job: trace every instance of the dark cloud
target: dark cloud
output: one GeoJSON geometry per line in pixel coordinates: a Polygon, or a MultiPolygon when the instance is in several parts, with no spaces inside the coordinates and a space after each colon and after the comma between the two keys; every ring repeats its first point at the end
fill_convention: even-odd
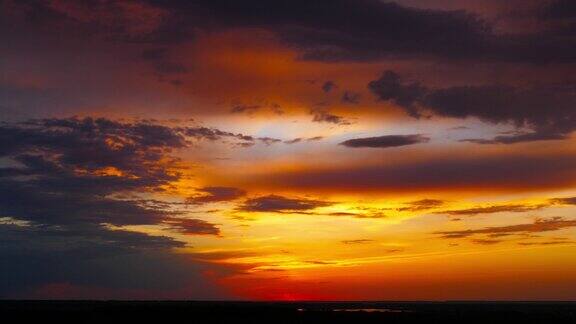
{"type": "Polygon", "coordinates": [[[365,210],[361,212],[339,212],[321,213],[317,213],[317,215],[331,216],[342,217],[340,216],[348,217],[352,217],[362,219],[368,219],[385,218],[387,217],[382,211],[378,210],[365,210]]]}
{"type": "MultiPolygon", "coordinates": [[[[510,56],[522,54],[522,46],[528,46],[530,40],[516,41],[495,35],[488,24],[472,14],[462,11],[425,10],[403,7],[395,3],[372,0],[364,0],[358,1],[344,0],[333,1],[328,4],[320,1],[285,1],[270,3],[260,0],[244,1],[241,7],[228,1],[196,1],[185,6],[181,4],[172,6],[176,10],[182,11],[192,7],[201,8],[209,12],[213,23],[226,27],[259,27],[274,31],[287,43],[295,45],[302,50],[302,58],[311,60],[334,61],[350,60],[355,61],[375,60],[395,56],[408,56],[439,57],[456,59],[477,58],[506,60],[510,56]]],[[[553,55],[539,50],[539,54],[553,59],[561,55],[553,55]]],[[[523,59],[529,59],[525,53],[523,59]]]]}
{"type": "Polygon", "coordinates": [[[322,90],[324,93],[328,93],[330,92],[337,87],[336,83],[332,81],[326,81],[322,86],[322,90]]]}
{"type": "Polygon", "coordinates": [[[532,205],[507,204],[509,205],[499,205],[484,207],[478,207],[466,209],[454,210],[440,211],[436,214],[445,214],[455,216],[471,216],[481,214],[488,214],[504,212],[525,212],[539,210],[549,206],[548,204],[532,205]]]}
{"type": "Polygon", "coordinates": [[[436,10],[409,8],[395,3],[372,0],[360,1],[332,1],[328,6],[312,2],[301,3],[297,1],[285,6],[277,6],[276,10],[269,8],[262,17],[252,15],[244,21],[247,25],[262,18],[264,26],[279,33],[284,40],[303,50],[301,57],[309,60],[332,61],[371,61],[389,58],[436,58],[443,59],[539,63],[560,62],[573,62],[574,55],[573,32],[561,36],[556,30],[543,29],[529,33],[517,34],[495,31],[491,23],[465,11],[436,10]],[[273,24],[267,20],[282,8],[285,14],[276,18],[273,24]]]}
{"type": "Polygon", "coordinates": [[[342,96],[341,101],[342,103],[349,104],[359,104],[360,102],[361,95],[357,93],[350,91],[345,91],[342,96]]]}
{"type": "Polygon", "coordinates": [[[110,165],[121,167],[125,172],[129,168],[142,168],[137,175],[142,176],[146,173],[154,174],[154,169],[149,168],[150,164],[144,159],[152,159],[157,161],[165,157],[172,150],[187,147],[190,140],[222,141],[231,140],[237,143],[249,143],[253,145],[258,141],[268,145],[281,142],[280,138],[256,137],[249,135],[229,132],[214,128],[200,126],[196,127],[170,127],[145,121],[140,121],[132,123],[115,121],[103,118],[87,118],[42,119],[1,125],[0,130],[0,142],[3,146],[0,150],[0,155],[18,153],[15,151],[25,151],[36,146],[41,146],[49,150],[65,150],[70,163],[82,163],[91,164],[92,169],[110,165]]]}
{"type": "Polygon", "coordinates": [[[277,115],[281,115],[285,113],[284,112],[280,104],[274,102],[270,102],[266,100],[255,100],[255,102],[250,103],[246,103],[238,101],[232,102],[232,106],[230,112],[234,114],[242,114],[253,115],[254,113],[266,110],[271,112],[277,115]]]}
{"type": "Polygon", "coordinates": [[[338,125],[350,125],[351,123],[349,120],[344,117],[333,114],[324,109],[314,109],[309,112],[313,115],[313,117],[312,121],[315,122],[326,123],[330,123],[338,125]]]}
{"type": "Polygon", "coordinates": [[[173,279],[176,284],[193,283],[201,278],[200,273],[190,273],[191,279],[181,276],[165,281],[151,278],[157,270],[178,273],[178,265],[191,271],[201,271],[209,266],[181,260],[170,252],[173,248],[185,247],[184,243],[168,237],[151,235],[115,228],[130,225],[151,225],[166,226],[173,231],[193,235],[205,234],[218,235],[219,230],[216,225],[197,219],[182,219],[172,203],[139,198],[139,195],[163,191],[182,176],[170,167],[176,160],[170,153],[187,145],[187,137],[183,130],[149,123],[125,123],[104,119],[64,119],[46,119],[0,125],[0,156],[6,166],[0,173],[0,211],[15,222],[0,225],[0,261],[3,271],[16,271],[0,282],[0,295],[9,297],[26,289],[35,289],[47,284],[65,282],[77,285],[100,285],[114,289],[122,289],[121,279],[129,281],[134,288],[147,289],[149,284],[158,284],[158,288],[169,288],[173,279]],[[141,273],[129,276],[132,266],[154,263],[141,273]],[[139,280],[152,280],[148,284],[139,280]]]}
{"type": "Polygon", "coordinates": [[[251,178],[250,182],[271,188],[289,188],[303,190],[328,190],[341,192],[358,190],[392,192],[405,191],[416,192],[468,190],[512,191],[516,192],[546,188],[571,188],[576,182],[576,157],[569,155],[536,156],[532,155],[503,155],[499,156],[487,156],[438,158],[415,161],[406,161],[400,164],[366,165],[343,167],[329,170],[315,169],[286,172],[251,178]]]}
{"type": "Polygon", "coordinates": [[[230,138],[237,139],[241,141],[253,142],[257,139],[248,135],[239,134],[228,132],[213,128],[205,127],[187,127],[180,129],[183,134],[190,137],[200,140],[205,139],[213,141],[219,140],[223,138],[230,138]]]}
{"type": "Polygon", "coordinates": [[[420,134],[413,134],[411,135],[388,135],[376,137],[360,138],[352,139],[344,141],[340,145],[353,148],[384,148],[404,146],[427,142],[431,139],[420,134]]]}
{"type": "MultiPolygon", "coordinates": [[[[381,211],[377,210],[369,210],[364,212],[356,213],[348,213],[351,214],[347,216],[351,216],[355,218],[365,219],[366,218],[373,218],[371,219],[378,218],[387,218],[386,214],[381,211]]],[[[333,216],[345,216],[346,213],[336,212],[328,214],[328,215],[333,216]]]]}
{"type": "MultiPolygon", "coordinates": [[[[110,1],[99,3],[75,2],[64,5],[37,1],[20,4],[15,12],[23,12],[26,24],[35,27],[36,31],[47,30],[76,37],[97,37],[112,41],[161,45],[191,41],[198,32],[225,30],[233,28],[258,28],[273,32],[285,43],[299,50],[301,59],[326,61],[371,61],[392,58],[412,58],[536,63],[573,62],[575,56],[574,31],[569,28],[560,29],[556,23],[572,16],[572,5],[567,1],[560,1],[536,13],[533,19],[548,22],[535,30],[521,33],[514,33],[494,27],[491,22],[464,10],[421,9],[377,0],[335,0],[328,3],[320,0],[284,0],[271,2],[263,0],[245,0],[240,3],[228,0],[163,1],[155,0],[143,0],[128,4],[122,1],[110,1]]],[[[13,11],[7,11],[4,18],[12,18],[13,11]]]]}
{"type": "Polygon", "coordinates": [[[239,145],[243,147],[249,147],[254,145],[258,142],[268,145],[283,142],[280,139],[268,137],[256,137],[239,133],[234,133],[220,130],[215,128],[203,127],[183,127],[179,128],[174,128],[183,135],[198,140],[208,140],[213,141],[229,139],[234,140],[236,145],[239,145]]]}
{"type": "Polygon", "coordinates": [[[197,219],[179,218],[168,218],[163,220],[163,224],[167,224],[171,230],[181,233],[189,235],[219,235],[220,231],[218,227],[211,223],[201,220],[197,219]]]}
{"type": "MultiPolygon", "coordinates": [[[[94,187],[89,186],[90,178],[75,179],[86,183],[81,186],[75,185],[61,185],[59,179],[44,179],[46,181],[18,181],[4,180],[0,182],[0,187],[4,193],[0,199],[0,206],[4,214],[18,219],[30,221],[41,224],[61,225],[110,224],[119,226],[128,225],[150,225],[160,223],[169,213],[162,210],[154,209],[143,206],[136,200],[119,200],[100,196],[100,192],[104,191],[108,193],[110,189],[103,183],[95,180],[94,187]]],[[[122,187],[122,191],[134,188],[131,184],[127,187],[122,187]]]]}
{"type": "Polygon", "coordinates": [[[382,75],[377,79],[369,82],[368,86],[369,90],[377,96],[378,100],[386,101],[390,101],[403,108],[407,111],[408,114],[414,117],[419,117],[420,115],[417,109],[417,105],[427,91],[428,90],[416,82],[403,82],[398,74],[389,70],[382,73],[382,75]]]}
{"type": "Polygon", "coordinates": [[[374,0],[353,1],[349,0],[340,0],[327,3],[319,1],[282,1],[272,3],[260,0],[243,1],[241,5],[226,0],[218,1],[161,2],[153,1],[148,2],[170,10],[182,19],[180,28],[184,30],[204,25],[223,28],[238,27],[259,27],[274,31],[287,43],[296,45],[303,50],[302,58],[331,61],[338,60],[370,60],[400,53],[404,54],[445,55],[460,57],[471,55],[484,43],[482,39],[489,33],[484,23],[470,14],[464,12],[452,11],[421,10],[403,7],[394,3],[387,3],[374,0]]]}
{"type": "Polygon", "coordinates": [[[153,48],[142,51],[142,58],[147,61],[153,63],[156,72],[161,75],[183,74],[189,71],[182,63],[174,62],[170,57],[168,48],[153,48]]]}
{"type": "MultiPolygon", "coordinates": [[[[279,211],[276,212],[280,213],[284,213],[304,215],[317,216],[343,217],[351,217],[361,219],[372,219],[385,218],[387,217],[380,209],[359,208],[362,210],[352,212],[348,211],[326,212],[319,212],[307,210],[301,210],[279,211]]],[[[333,202],[329,202],[329,204],[336,204],[333,202]]]]}
{"type": "Polygon", "coordinates": [[[155,74],[159,82],[168,82],[175,86],[182,86],[184,83],[179,77],[184,74],[188,73],[189,69],[182,63],[171,58],[169,48],[164,47],[162,48],[155,48],[147,49],[142,52],[142,59],[152,65],[155,74]]]}
{"type": "Polygon", "coordinates": [[[157,224],[175,212],[168,212],[157,203],[153,209],[149,201],[136,199],[114,199],[113,195],[162,191],[180,177],[179,173],[171,169],[169,165],[177,161],[169,155],[173,150],[185,147],[187,133],[182,130],[154,124],[136,123],[122,123],[106,119],[76,118],[35,120],[14,124],[6,124],[0,127],[0,156],[8,159],[16,166],[8,168],[0,181],[0,186],[6,193],[0,199],[3,211],[11,217],[43,224],[103,224],[124,225],[157,224]],[[28,175],[33,177],[21,178],[17,175],[28,175]]]}
{"type": "Polygon", "coordinates": [[[265,145],[269,145],[282,142],[282,140],[276,138],[266,137],[258,137],[257,140],[265,144],[265,145]]]}
{"type": "Polygon", "coordinates": [[[368,86],[378,99],[384,101],[391,101],[406,111],[409,115],[418,118],[428,114],[441,117],[460,118],[475,117],[490,123],[509,123],[519,128],[529,128],[532,132],[519,132],[515,134],[498,136],[492,139],[469,139],[463,140],[482,144],[510,144],[529,141],[565,139],[576,127],[576,94],[573,90],[552,86],[542,86],[527,88],[522,88],[500,85],[470,86],[457,86],[448,88],[432,89],[424,86],[417,82],[405,82],[394,71],[385,71],[379,79],[370,82],[368,86]]]}
{"type": "Polygon", "coordinates": [[[576,244],[576,241],[568,240],[557,240],[555,241],[550,241],[530,242],[519,242],[518,245],[527,246],[542,246],[559,245],[576,244]]]}
{"type": "Polygon", "coordinates": [[[494,227],[489,227],[473,230],[451,231],[443,231],[434,233],[444,238],[463,238],[475,235],[508,234],[508,235],[527,234],[561,230],[565,228],[576,227],[576,220],[566,219],[559,217],[548,218],[538,219],[532,223],[494,227]]]}
{"type": "Polygon", "coordinates": [[[291,140],[287,140],[283,142],[286,144],[295,144],[300,143],[305,141],[308,142],[320,141],[321,140],[325,137],[321,136],[315,136],[317,137],[303,138],[295,138],[291,140]]]}
{"type": "Polygon", "coordinates": [[[306,260],[305,263],[316,265],[328,265],[335,264],[335,262],[326,261],[314,260],[306,260]]]}
{"type": "Polygon", "coordinates": [[[554,1],[549,1],[548,5],[543,8],[541,13],[541,17],[545,19],[569,19],[576,18],[576,2],[569,0],[552,0],[554,1]]]}
{"type": "Polygon", "coordinates": [[[171,150],[183,147],[185,143],[184,138],[172,130],[163,126],[143,124],[124,124],[107,119],[62,119],[34,120],[24,123],[3,125],[0,129],[1,156],[12,160],[20,172],[33,176],[28,178],[3,177],[0,186],[10,192],[0,198],[2,209],[12,217],[45,224],[96,224],[107,223],[116,225],[155,224],[165,217],[166,212],[141,205],[139,200],[123,200],[110,198],[114,194],[133,192],[143,192],[159,190],[178,178],[178,174],[170,170],[165,164],[175,160],[169,157],[171,150]]]}
{"type": "Polygon", "coordinates": [[[301,198],[291,198],[275,195],[270,195],[248,199],[238,208],[243,211],[258,212],[298,212],[312,210],[319,207],[331,206],[333,203],[326,201],[301,198]]]}
{"type": "Polygon", "coordinates": [[[405,207],[398,208],[398,211],[408,211],[412,212],[429,210],[432,209],[440,207],[445,203],[444,201],[435,199],[421,199],[423,200],[419,200],[411,202],[407,204],[409,206],[405,207]]]}
{"type": "Polygon", "coordinates": [[[576,205],[576,197],[565,197],[561,198],[555,198],[550,200],[550,201],[552,204],[569,205],[576,205]]]}
{"type": "Polygon", "coordinates": [[[187,198],[187,202],[198,205],[217,202],[222,202],[235,200],[246,195],[246,191],[238,188],[228,187],[204,187],[195,190],[200,194],[187,198]]]}
{"type": "Polygon", "coordinates": [[[475,244],[486,245],[492,245],[497,244],[503,242],[502,240],[488,239],[474,239],[470,241],[475,244]]]}
{"type": "Polygon", "coordinates": [[[368,239],[357,239],[353,240],[346,240],[340,241],[344,244],[349,245],[361,244],[365,244],[374,242],[374,240],[368,239]]]}
{"type": "Polygon", "coordinates": [[[201,274],[205,271],[215,271],[224,274],[227,270],[209,263],[201,262],[170,253],[168,249],[181,246],[183,244],[164,237],[154,237],[140,233],[118,230],[113,231],[97,228],[74,229],[59,227],[0,225],[0,265],[2,272],[0,279],[0,298],[34,298],[36,292],[49,285],[63,283],[87,289],[94,287],[107,291],[104,295],[92,294],[78,296],[73,294],[63,298],[108,298],[113,297],[123,299],[146,298],[157,298],[167,291],[173,291],[172,298],[182,298],[192,296],[200,298],[214,298],[227,295],[224,291],[213,285],[201,274]]]}
{"type": "Polygon", "coordinates": [[[45,109],[56,110],[62,105],[79,105],[83,100],[72,96],[56,89],[50,89],[35,87],[9,84],[0,81],[0,113],[3,120],[26,117],[28,112],[37,107],[45,107],[45,109]]]}
{"type": "Polygon", "coordinates": [[[500,135],[495,137],[491,139],[478,139],[476,138],[459,140],[462,142],[467,142],[479,144],[513,144],[517,143],[538,141],[557,140],[563,140],[567,138],[567,135],[563,133],[543,133],[533,132],[531,133],[520,133],[512,135],[500,135]]]}
{"type": "Polygon", "coordinates": [[[251,105],[241,104],[237,104],[233,106],[231,110],[232,113],[246,113],[250,114],[261,109],[263,107],[259,105],[251,105]]]}
{"type": "Polygon", "coordinates": [[[287,140],[283,142],[286,144],[294,144],[302,142],[302,138],[295,138],[291,140],[287,140]]]}

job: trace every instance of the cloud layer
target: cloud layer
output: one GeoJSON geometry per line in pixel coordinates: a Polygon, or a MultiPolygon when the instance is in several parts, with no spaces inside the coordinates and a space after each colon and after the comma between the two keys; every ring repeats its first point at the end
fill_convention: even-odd
{"type": "Polygon", "coordinates": [[[0,261],[5,272],[0,288],[0,296],[6,296],[26,290],[30,293],[44,285],[64,282],[81,286],[94,285],[111,289],[165,289],[170,285],[193,284],[194,280],[203,280],[198,272],[210,265],[181,260],[170,252],[174,248],[184,247],[186,243],[164,236],[157,236],[111,227],[133,225],[150,225],[167,226],[171,231],[192,235],[217,235],[220,231],[214,224],[198,219],[183,218],[180,212],[170,209],[170,203],[149,200],[138,196],[166,190],[180,175],[169,166],[176,161],[169,153],[188,144],[180,131],[159,125],[139,123],[123,123],[105,119],[85,119],[35,120],[16,124],[5,124],[0,127],[1,157],[4,161],[0,174],[0,188],[3,194],[0,200],[0,209],[5,220],[0,226],[3,241],[0,261]],[[151,264],[168,272],[176,271],[173,278],[154,279],[156,270],[146,265],[147,270],[125,277],[131,272],[130,265],[151,264]],[[192,277],[181,276],[183,269],[189,269],[192,277]]]}

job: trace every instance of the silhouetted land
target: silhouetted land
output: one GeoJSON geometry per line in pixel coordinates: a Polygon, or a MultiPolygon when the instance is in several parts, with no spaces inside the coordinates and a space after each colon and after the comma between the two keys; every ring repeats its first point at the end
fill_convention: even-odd
{"type": "Polygon", "coordinates": [[[511,323],[545,323],[549,324],[564,323],[576,323],[576,303],[568,302],[402,302],[198,302],[176,301],[0,301],[0,316],[4,319],[10,319],[9,323],[97,323],[204,323],[208,324],[227,323],[313,323],[317,324],[330,323],[465,323],[511,323]]]}

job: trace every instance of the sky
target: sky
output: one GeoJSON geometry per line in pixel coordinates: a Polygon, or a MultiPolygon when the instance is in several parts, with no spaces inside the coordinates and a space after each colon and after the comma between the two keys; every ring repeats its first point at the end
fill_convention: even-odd
{"type": "Polygon", "coordinates": [[[569,0],[395,0],[241,0],[81,0],[0,0],[0,299],[361,300],[576,300],[576,138],[576,2],[569,0]]]}

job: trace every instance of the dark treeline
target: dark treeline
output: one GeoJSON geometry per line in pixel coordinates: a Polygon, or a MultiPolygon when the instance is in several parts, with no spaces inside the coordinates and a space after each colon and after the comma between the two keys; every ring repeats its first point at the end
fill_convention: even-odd
{"type": "Polygon", "coordinates": [[[329,324],[348,323],[360,324],[367,323],[505,323],[576,323],[576,303],[536,303],[448,302],[412,303],[394,302],[379,303],[373,302],[340,302],[336,303],[314,302],[213,302],[155,301],[1,301],[0,306],[0,313],[3,319],[11,319],[10,323],[40,323],[48,321],[52,323],[205,323],[213,324],[226,323],[300,323],[329,324]]]}

